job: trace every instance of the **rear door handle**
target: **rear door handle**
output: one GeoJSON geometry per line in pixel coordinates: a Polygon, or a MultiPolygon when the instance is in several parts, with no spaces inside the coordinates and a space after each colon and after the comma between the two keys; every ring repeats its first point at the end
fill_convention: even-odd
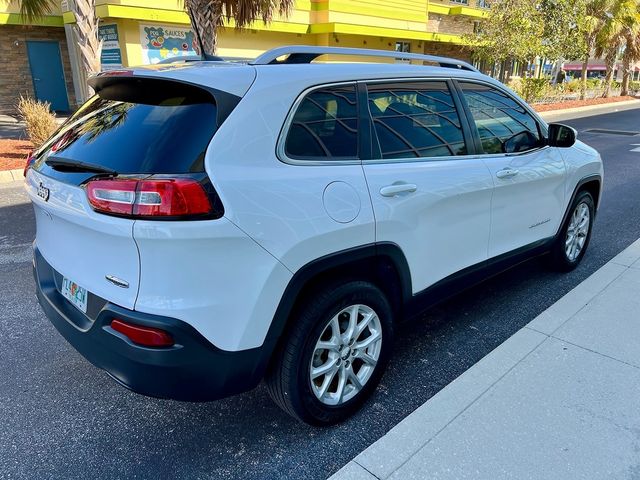
{"type": "Polygon", "coordinates": [[[395,183],[395,184],[383,187],[380,190],[380,194],[385,197],[393,197],[402,193],[414,193],[417,189],[417,185],[413,184],[403,183],[395,183]]]}
{"type": "Polygon", "coordinates": [[[511,178],[519,174],[519,170],[516,169],[506,168],[501,170],[496,173],[497,178],[502,179],[511,178]]]}

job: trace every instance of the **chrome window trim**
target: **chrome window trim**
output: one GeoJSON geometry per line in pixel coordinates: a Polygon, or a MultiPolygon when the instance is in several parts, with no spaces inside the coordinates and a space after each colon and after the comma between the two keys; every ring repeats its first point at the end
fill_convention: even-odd
{"type": "Polygon", "coordinates": [[[353,85],[357,92],[357,80],[335,82],[316,85],[307,88],[300,93],[287,114],[276,145],[276,155],[279,161],[286,164],[298,166],[320,166],[343,165],[362,165],[362,160],[358,158],[340,157],[334,157],[334,160],[330,160],[325,157],[311,157],[307,159],[292,158],[286,155],[286,140],[288,136],[293,119],[302,101],[310,94],[315,91],[330,87],[353,85]]]}

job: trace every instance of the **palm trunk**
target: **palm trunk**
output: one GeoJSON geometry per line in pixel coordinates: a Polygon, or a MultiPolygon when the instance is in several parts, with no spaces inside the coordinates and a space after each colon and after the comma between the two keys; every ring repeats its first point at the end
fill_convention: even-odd
{"type": "Polygon", "coordinates": [[[615,65],[617,57],[618,49],[616,45],[616,48],[611,48],[607,53],[605,58],[606,66],[606,73],[604,89],[603,97],[608,99],[611,95],[611,89],[613,80],[615,65]]]}
{"type": "Polygon", "coordinates": [[[204,51],[199,53],[204,54],[215,55],[217,48],[217,28],[220,24],[222,16],[221,5],[217,2],[213,2],[205,0],[185,0],[185,4],[186,10],[190,18],[191,22],[198,30],[204,51]]]}
{"type": "MultiPolygon", "coordinates": [[[[95,0],[75,0],[70,2],[76,23],[73,28],[74,35],[78,43],[82,65],[84,72],[87,76],[97,73],[101,70],[101,61],[102,41],[99,40],[98,33],[98,20],[95,13],[95,0]]],[[[89,88],[91,95],[93,89],[89,88]]]]}
{"type": "Polygon", "coordinates": [[[587,82],[587,76],[589,56],[588,54],[582,65],[581,80],[581,86],[580,99],[583,100],[586,98],[587,82]]]}
{"type": "Polygon", "coordinates": [[[629,95],[629,87],[631,72],[631,60],[629,55],[625,51],[625,55],[623,57],[623,76],[621,96],[625,96],[629,95]]]}

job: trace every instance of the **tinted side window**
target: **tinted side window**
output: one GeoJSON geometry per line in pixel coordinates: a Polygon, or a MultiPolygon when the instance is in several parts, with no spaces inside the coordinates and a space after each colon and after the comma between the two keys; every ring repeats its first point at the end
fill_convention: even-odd
{"type": "Polygon", "coordinates": [[[358,155],[358,121],[355,85],[322,88],[309,93],[300,104],[294,115],[285,143],[285,152],[288,157],[298,159],[355,159],[358,155]]]}
{"type": "Polygon", "coordinates": [[[489,154],[505,153],[509,150],[521,152],[537,148],[540,144],[540,135],[537,123],[533,117],[517,102],[504,92],[489,86],[464,82],[460,82],[460,86],[470,109],[481,139],[484,153],[489,154]],[[516,139],[518,145],[505,148],[505,141],[524,132],[528,132],[532,135],[521,135],[516,139]]]}
{"type": "Polygon", "coordinates": [[[368,85],[369,107],[383,159],[422,157],[434,157],[463,155],[467,153],[460,121],[456,108],[446,82],[418,82],[368,85]]]}

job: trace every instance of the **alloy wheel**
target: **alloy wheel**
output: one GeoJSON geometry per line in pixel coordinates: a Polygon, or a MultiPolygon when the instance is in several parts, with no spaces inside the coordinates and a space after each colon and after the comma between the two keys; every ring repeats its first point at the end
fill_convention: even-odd
{"type": "Polygon", "coordinates": [[[373,309],[365,305],[358,304],[346,307],[328,321],[314,347],[309,369],[309,374],[312,390],[318,400],[324,404],[336,406],[345,403],[357,395],[372,376],[380,357],[382,342],[381,320],[373,309]]]}
{"type": "Polygon", "coordinates": [[[565,253],[567,258],[570,262],[574,262],[578,257],[582,251],[586,242],[591,222],[589,206],[585,202],[581,202],[575,208],[568,227],[565,242],[565,253]]]}

